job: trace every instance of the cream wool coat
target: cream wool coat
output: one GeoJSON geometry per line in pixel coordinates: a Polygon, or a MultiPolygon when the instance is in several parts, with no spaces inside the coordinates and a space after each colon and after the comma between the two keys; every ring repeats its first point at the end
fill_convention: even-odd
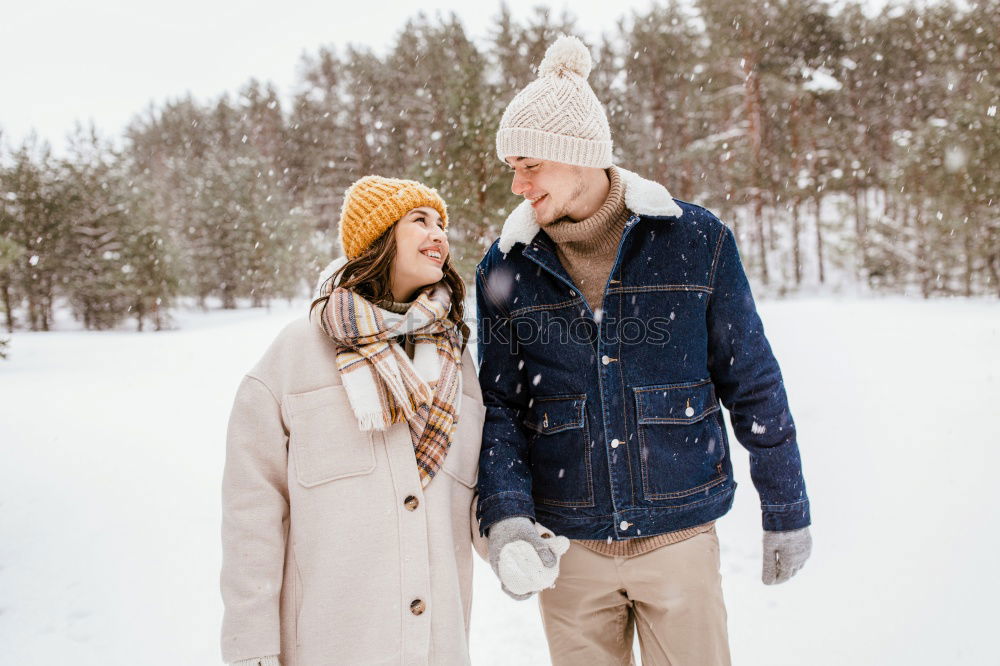
{"type": "Polygon", "coordinates": [[[315,323],[304,319],[289,325],[241,382],[230,419],[223,487],[223,560],[221,584],[225,610],[222,634],[223,659],[227,662],[279,654],[282,666],[327,666],[333,664],[469,664],[468,641],[473,572],[472,545],[485,557],[485,543],[478,535],[473,503],[485,409],[470,353],[463,353],[462,392],[456,436],[443,466],[427,488],[422,490],[407,425],[397,422],[386,431],[360,432],[335,364],[335,346],[315,323]]]}

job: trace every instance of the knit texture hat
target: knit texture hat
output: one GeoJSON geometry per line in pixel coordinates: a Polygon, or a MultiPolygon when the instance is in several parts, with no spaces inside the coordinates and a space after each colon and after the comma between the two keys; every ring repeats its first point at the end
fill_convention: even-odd
{"type": "Polygon", "coordinates": [[[587,82],[592,64],[589,50],[577,37],[563,35],[549,47],[539,68],[539,77],[523,89],[508,105],[502,117],[496,141],[497,155],[502,162],[508,157],[529,157],[588,167],[609,168],[612,164],[612,143],[608,121],[602,105],[587,82]]]}
{"type": "Polygon", "coordinates": [[[440,214],[445,227],[448,223],[446,204],[436,190],[415,181],[369,175],[358,180],[346,190],[339,223],[339,239],[345,255],[350,259],[357,258],[390,227],[412,209],[423,206],[434,208],[440,214]]]}

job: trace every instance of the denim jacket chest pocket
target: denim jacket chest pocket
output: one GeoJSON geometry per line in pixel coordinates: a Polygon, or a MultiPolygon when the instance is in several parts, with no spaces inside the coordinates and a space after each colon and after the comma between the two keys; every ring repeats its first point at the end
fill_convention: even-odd
{"type": "Polygon", "coordinates": [[[529,449],[533,496],[536,503],[569,507],[588,507],[594,505],[593,482],[591,464],[591,449],[587,434],[585,406],[586,395],[567,395],[539,396],[534,398],[528,410],[524,424],[529,435],[529,449]]]}
{"type": "Polygon", "coordinates": [[[640,448],[640,462],[644,499],[658,504],[688,497],[707,490],[727,480],[722,465],[725,454],[725,439],[718,413],[720,409],[711,380],[705,379],[700,381],[640,387],[634,388],[636,416],[640,448]]]}

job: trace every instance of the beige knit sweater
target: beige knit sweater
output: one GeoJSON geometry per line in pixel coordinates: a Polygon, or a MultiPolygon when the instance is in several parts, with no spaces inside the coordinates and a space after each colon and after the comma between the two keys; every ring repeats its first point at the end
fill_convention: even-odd
{"type": "Polygon", "coordinates": [[[613,167],[607,170],[610,182],[610,190],[607,200],[594,214],[578,222],[564,217],[541,226],[556,244],[556,250],[558,258],[584,296],[591,309],[595,311],[602,306],[605,285],[612,269],[618,247],[629,213],[625,205],[624,186],[618,173],[613,167]]]}
{"type": "MultiPolygon", "coordinates": [[[[612,167],[607,170],[610,183],[609,194],[603,205],[591,216],[579,221],[563,218],[541,226],[556,244],[557,256],[593,310],[603,309],[604,290],[615,261],[620,240],[630,213],[626,207],[624,185],[616,169],[612,167]]],[[[679,542],[711,529],[715,522],[705,524],[669,533],[620,541],[586,540],[574,540],[579,544],[595,552],[609,556],[630,557],[646,553],[666,545],[679,542]]]]}

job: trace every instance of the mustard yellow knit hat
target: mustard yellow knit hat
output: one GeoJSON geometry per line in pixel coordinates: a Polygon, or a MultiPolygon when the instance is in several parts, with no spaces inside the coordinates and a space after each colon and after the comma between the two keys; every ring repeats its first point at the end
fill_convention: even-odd
{"type": "Polygon", "coordinates": [[[445,202],[435,190],[415,181],[369,175],[358,180],[346,189],[339,225],[339,239],[345,255],[349,259],[357,258],[390,227],[412,209],[422,206],[434,208],[441,216],[443,223],[447,227],[447,211],[445,202]]]}

